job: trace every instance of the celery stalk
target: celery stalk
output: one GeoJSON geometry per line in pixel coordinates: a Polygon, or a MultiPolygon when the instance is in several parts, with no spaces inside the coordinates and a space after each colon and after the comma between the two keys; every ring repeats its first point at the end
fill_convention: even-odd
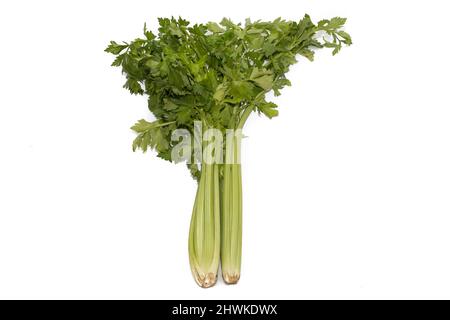
{"type": "Polygon", "coordinates": [[[225,163],[223,166],[223,180],[222,201],[221,224],[222,229],[221,236],[221,255],[222,277],[227,284],[233,284],[237,283],[240,277],[242,245],[242,185],[240,157],[239,151],[240,141],[240,137],[235,137],[232,146],[227,146],[226,151],[227,156],[233,159],[233,163],[225,163]]]}
{"type": "Polygon", "coordinates": [[[192,215],[189,236],[189,255],[191,270],[195,280],[199,286],[206,288],[213,286],[216,282],[220,256],[220,208],[219,171],[218,164],[208,164],[202,163],[202,169],[201,176],[198,187],[192,215]]]}

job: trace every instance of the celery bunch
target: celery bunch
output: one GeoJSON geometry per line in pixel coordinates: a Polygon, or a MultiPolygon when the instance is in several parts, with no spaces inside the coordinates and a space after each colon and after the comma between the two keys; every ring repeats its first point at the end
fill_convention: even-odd
{"type": "Polygon", "coordinates": [[[351,37],[342,29],[347,19],[338,17],[313,23],[307,14],[299,21],[285,21],[280,18],[270,22],[246,20],[244,25],[234,23],[227,18],[218,23],[213,22],[191,25],[187,20],[160,18],[157,36],[144,26],[144,36],[129,42],[119,43],[112,41],[105,51],[116,55],[113,66],[121,67],[126,79],[124,87],[134,94],[148,94],[148,107],[155,117],[155,121],[139,120],[132,128],[137,134],[132,150],[140,149],[145,152],[149,149],[155,150],[160,158],[173,162],[186,161],[191,174],[199,183],[194,205],[189,236],[189,255],[192,272],[197,283],[203,287],[210,287],[216,283],[218,268],[221,261],[223,279],[228,283],[236,283],[240,278],[242,243],[242,179],[240,159],[240,131],[251,113],[256,112],[271,118],[278,115],[277,104],[266,100],[267,93],[272,92],[278,97],[282,88],[291,84],[285,75],[299,55],[313,61],[314,51],[321,48],[331,48],[333,55],[339,52],[343,45],[351,45],[351,37]],[[205,129],[216,129],[215,139],[196,136],[199,122],[205,129]],[[214,144],[215,148],[209,148],[207,141],[214,144]],[[211,159],[205,159],[205,150],[211,159]],[[202,151],[198,152],[198,145],[202,151]]]}

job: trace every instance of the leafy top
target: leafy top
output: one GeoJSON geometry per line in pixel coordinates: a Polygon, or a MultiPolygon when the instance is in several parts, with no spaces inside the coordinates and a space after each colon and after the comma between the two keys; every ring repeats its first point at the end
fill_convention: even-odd
{"type": "MultiPolygon", "coordinates": [[[[265,94],[273,90],[275,95],[279,95],[282,88],[291,84],[286,76],[290,66],[296,62],[296,56],[301,55],[312,61],[314,57],[314,50],[321,48],[332,48],[333,55],[339,52],[343,44],[351,45],[351,38],[342,28],[347,19],[338,17],[313,23],[308,15],[298,22],[286,21],[279,18],[270,22],[246,20],[245,25],[237,24],[228,19],[224,19],[218,24],[214,22],[191,25],[187,20],[160,18],[157,37],[144,26],[144,36],[129,43],[119,43],[112,41],[105,51],[116,55],[113,66],[121,67],[127,79],[124,85],[132,94],[148,94],[148,109],[154,114],[157,120],[152,123],[141,119],[132,129],[139,133],[133,144],[133,150],[140,149],[145,152],[149,147],[155,149],[161,158],[171,161],[171,131],[176,128],[184,128],[194,133],[194,121],[202,121],[205,126],[217,128],[222,130],[236,128],[244,123],[250,111],[256,111],[270,118],[278,115],[277,104],[265,100],[265,94]]],[[[198,173],[195,167],[191,166],[192,173],[198,173]]]]}

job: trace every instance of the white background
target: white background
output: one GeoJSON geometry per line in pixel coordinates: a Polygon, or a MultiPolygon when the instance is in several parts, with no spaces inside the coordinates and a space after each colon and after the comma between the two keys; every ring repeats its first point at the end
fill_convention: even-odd
{"type": "Polygon", "coordinates": [[[284,298],[292,299],[341,298],[450,298],[450,128],[448,10],[445,1],[235,1],[2,1],[0,3],[0,298],[102,298],[171,299],[284,298]],[[179,15],[193,22],[220,21],[224,15],[234,20],[287,18],[297,20],[308,12],[314,20],[336,16],[348,17],[347,29],[355,43],[335,57],[321,51],[313,64],[303,59],[288,74],[293,84],[278,100],[281,116],[270,121],[253,114],[244,133],[248,136],[243,146],[244,202],[244,239],[242,277],[238,286],[225,286],[221,281],[212,289],[199,289],[191,278],[187,252],[188,228],[196,186],[183,165],[173,165],[150,154],[131,153],[132,131],[128,128],[139,118],[150,118],[144,97],[131,96],[122,86],[124,79],[119,69],[110,67],[113,57],[102,51],[110,40],[131,40],[140,35],[144,21],[154,31],[157,17],[179,15]]]}

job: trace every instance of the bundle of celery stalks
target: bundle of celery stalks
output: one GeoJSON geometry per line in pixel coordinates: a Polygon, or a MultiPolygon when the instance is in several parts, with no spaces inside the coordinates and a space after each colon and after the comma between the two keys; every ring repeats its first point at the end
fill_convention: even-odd
{"type": "Polygon", "coordinates": [[[277,104],[266,100],[266,95],[271,92],[278,96],[282,88],[291,84],[286,75],[298,55],[313,61],[314,51],[321,48],[331,48],[333,55],[339,52],[342,46],[351,44],[351,37],[342,29],[347,19],[338,17],[313,23],[307,14],[299,22],[287,21],[280,19],[269,22],[247,20],[242,26],[224,18],[219,24],[213,22],[191,25],[187,20],[160,18],[157,36],[145,27],[143,37],[129,42],[119,43],[112,41],[105,51],[116,55],[113,66],[121,67],[126,77],[125,87],[133,94],[146,94],[148,98],[148,107],[155,117],[154,121],[139,120],[132,128],[138,135],[133,143],[133,150],[141,149],[144,153],[149,149],[155,150],[159,158],[174,162],[185,161],[193,177],[198,183],[189,233],[189,256],[192,273],[197,283],[202,287],[212,287],[216,282],[220,262],[224,281],[229,284],[237,283],[240,277],[242,242],[242,180],[240,158],[241,131],[251,113],[256,112],[271,118],[278,115],[277,104]]]}

